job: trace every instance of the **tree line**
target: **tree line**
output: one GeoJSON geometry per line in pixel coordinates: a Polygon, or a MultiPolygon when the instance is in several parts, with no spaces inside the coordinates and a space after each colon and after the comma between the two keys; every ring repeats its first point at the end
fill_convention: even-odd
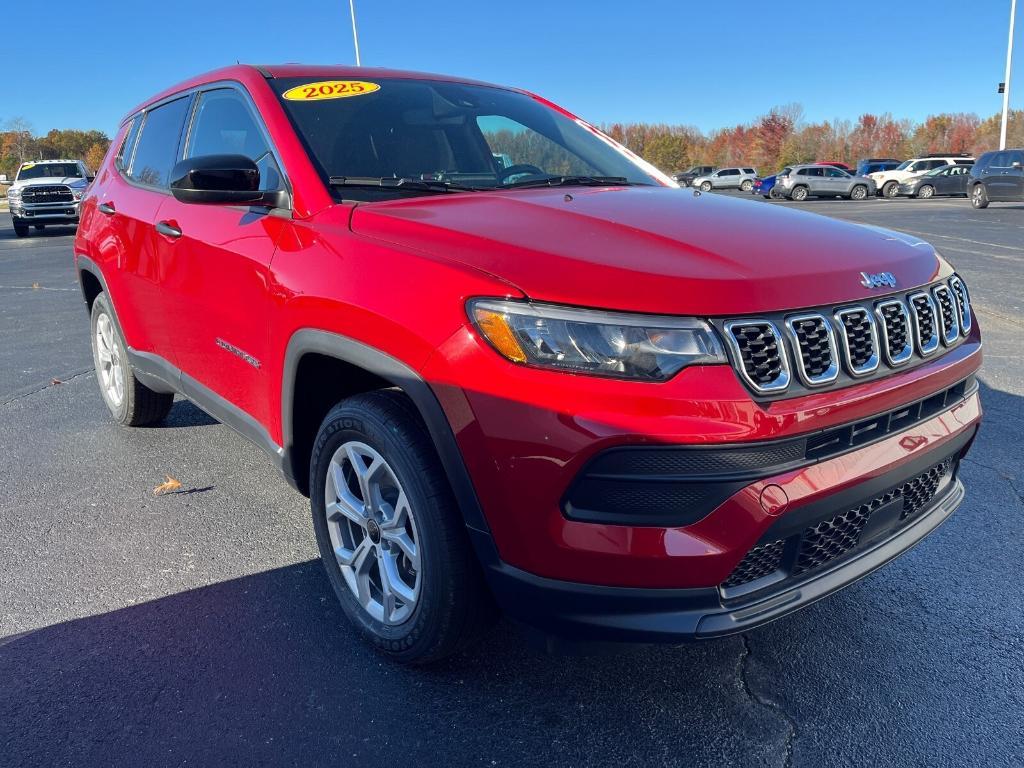
{"type": "MultiPolygon", "coordinates": [[[[614,123],[600,126],[606,133],[663,171],[671,173],[697,165],[733,166],[752,165],[765,174],[791,164],[821,160],[841,161],[853,166],[858,159],[870,157],[905,159],[924,154],[944,152],[976,154],[998,148],[1001,114],[982,119],[971,113],[946,113],[929,116],[922,122],[894,118],[889,114],[863,114],[855,121],[841,120],[806,123],[800,105],[791,104],[774,108],[751,123],[717,130],[706,135],[693,126],[641,123],[614,123]]],[[[1008,128],[1008,146],[1024,147],[1024,110],[1012,110],[1008,128]]]]}
{"type": "Polygon", "coordinates": [[[12,179],[20,164],[25,161],[47,159],[83,159],[88,168],[95,171],[101,163],[111,140],[106,134],[98,130],[52,129],[44,135],[36,136],[31,125],[22,118],[14,118],[4,123],[0,135],[0,174],[5,174],[12,179]]]}

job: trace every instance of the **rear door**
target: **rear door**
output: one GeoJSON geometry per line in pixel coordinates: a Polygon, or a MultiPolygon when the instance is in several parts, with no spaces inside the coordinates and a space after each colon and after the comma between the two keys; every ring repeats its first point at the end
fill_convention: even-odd
{"type": "MultiPolygon", "coordinates": [[[[164,231],[181,234],[159,234],[160,252],[172,266],[162,287],[168,301],[174,308],[174,343],[184,391],[203,405],[211,405],[211,393],[244,411],[263,424],[268,423],[270,404],[278,399],[268,396],[266,371],[271,283],[269,269],[276,242],[287,222],[258,207],[183,203],[168,195],[161,206],[158,217],[164,231]]],[[[190,126],[181,155],[185,158],[221,154],[240,154],[252,159],[260,170],[261,186],[264,190],[284,189],[285,182],[268,134],[246,93],[238,86],[220,84],[197,94],[190,126]]]]}
{"type": "Polygon", "coordinates": [[[1011,153],[1007,151],[1000,151],[994,155],[985,170],[983,176],[989,200],[1003,200],[1010,199],[1009,194],[1011,183],[1009,172],[1011,168],[1011,153]]]}
{"type": "Polygon", "coordinates": [[[161,260],[154,226],[159,208],[168,195],[168,177],[176,155],[190,103],[190,96],[181,96],[151,107],[138,117],[138,138],[128,157],[123,158],[117,178],[110,180],[98,202],[98,212],[110,220],[111,246],[118,252],[118,262],[113,270],[103,267],[110,286],[116,312],[128,345],[136,350],[153,353],[173,363],[173,351],[170,344],[171,330],[165,298],[161,288],[168,264],[161,260]]]}

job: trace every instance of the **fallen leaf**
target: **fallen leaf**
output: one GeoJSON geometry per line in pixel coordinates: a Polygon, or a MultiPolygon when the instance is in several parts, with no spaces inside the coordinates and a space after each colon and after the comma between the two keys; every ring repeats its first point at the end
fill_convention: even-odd
{"type": "Polygon", "coordinates": [[[55,377],[51,379],[51,385],[60,385],[64,383],[63,381],[58,378],[55,377]]]}
{"type": "Polygon", "coordinates": [[[155,496],[175,491],[181,488],[182,486],[181,482],[169,475],[166,475],[166,481],[155,487],[153,492],[155,496]]]}

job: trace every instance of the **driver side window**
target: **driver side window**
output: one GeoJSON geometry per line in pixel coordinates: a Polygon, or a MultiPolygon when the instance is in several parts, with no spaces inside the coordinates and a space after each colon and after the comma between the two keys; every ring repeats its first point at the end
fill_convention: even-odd
{"type": "Polygon", "coordinates": [[[507,117],[498,115],[481,115],[476,118],[478,126],[489,148],[498,171],[518,165],[534,166],[549,175],[600,175],[599,171],[580,158],[541,134],[507,117]]]}

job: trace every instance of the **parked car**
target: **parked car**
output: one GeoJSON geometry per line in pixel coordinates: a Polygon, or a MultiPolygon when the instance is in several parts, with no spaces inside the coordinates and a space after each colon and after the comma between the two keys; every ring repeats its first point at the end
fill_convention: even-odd
{"type": "Polygon", "coordinates": [[[691,184],[705,193],[714,189],[738,189],[748,193],[753,187],[754,182],[757,177],[756,169],[748,167],[734,167],[730,168],[723,168],[707,175],[696,177],[691,184]]]}
{"type": "Polygon", "coordinates": [[[870,174],[894,169],[898,167],[902,161],[892,158],[865,158],[858,161],[856,169],[856,175],[865,176],[870,174]]]}
{"type": "Polygon", "coordinates": [[[128,113],[83,204],[73,258],[87,308],[99,392],[114,422],[130,427],[160,422],[180,393],[263,449],[287,480],[310,498],[313,528],[328,578],[348,619],[379,651],[401,662],[426,662],[463,649],[501,609],[548,635],[588,640],[670,642],[730,635],[776,619],[862,578],[914,545],[951,515],[965,495],[958,468],[979,426],[980,334],[963,280],[935,250],[915,237],[711,195],[679,195],[671,180],[567,112],[525,92],[432,75],[347,66],[231,66],[172,87],[128,113]],[[525,141],[503,143],[512,124],[525,141]]]}
{"type": "Polygon", "coordinates": [[[927,199],[936,196],[967,196],[967,184],[972,166],[960,165],[945,165],[920,175],[909,178],[900,185],[900,195],[927,199]]]}
{"type": "Polygon", "coordinates": [[[680,186],[687,187],[692,185],[694,180],[699,177],[708,175],[712,173],[716,170],[714,166],[708,165],[692,166],[689,170],[675,174],[675,180],[680,186]]]}
{"type": "Polygon", "coordinates": [[[976,159],[967,154],[945,154],[943,155],[929,155],[908,160],[891,170],[871,173],[868,177],[874,180],[879,194],[890,198],[897,197],[900,193],[900,184],[915,175],[947,165],[973,165],[976,159]]]}
{"type": "Polygon", "coordinates": [[[73,225],[78,223],[79,204],[93,175],[81,160],[40,160],[22,163],[19,167],[12,186],[8,189],[7,194],[14,231],[17,237],[28,236],[31,227],[41,231],[48,225],[73,225]]]}
{"type": "Polygon", "coordinates": [[[998,201],[1013,202],[1024,202],[1024,147],[984,153],[972,168],[968,182],[968,191],[972,206],[977,209],[986,208],[990,202],[998,201]]]}
{"type": "Polygon", "coordinates": [[[752,194],[759,194],[768,199],[776,199],[782,197],[781,193],[776,189],[777,179],[779,175],[787,174],[791,169],[788,167],[783,169],[776,174],[768,177],[755,179],[753,187],[751,191],[752,194]]]}
{"type": "Polygon", "coordinates": [[[776,182],[776,187],[781,195],[796,201],[800,201],[813,197],[845,197],[855,200],[863,200],[875,193],[874,181],[867,177],[856,177],[836,167],[815,164],[793,166],[788,173],[780,174],[776,182]]]}

